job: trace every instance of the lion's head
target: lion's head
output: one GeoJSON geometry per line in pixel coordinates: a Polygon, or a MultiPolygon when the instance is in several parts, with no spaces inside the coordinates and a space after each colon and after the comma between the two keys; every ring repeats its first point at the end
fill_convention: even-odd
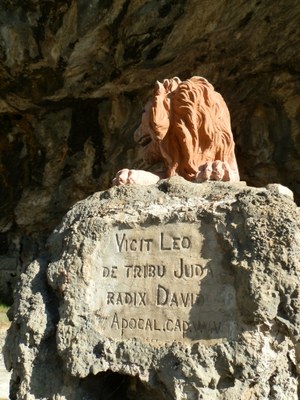
{"type": "Polygon", "coordinates": [[[152,98],[145,106],[141,124],[135,134],[135,138],[144,148],[144,158],[151,165],[163,159],[167,169],[167,176],[179,175],[189,180],[194,180],[201,166],[208,162],[219,160],[229,165],[231,169],[238,173],[234,150],[234,143],[231,128],[229,111],[221,95],[215,91],[212,85],[204,78],[196,76],[183,82],[178,78],[166,79],[161,83],[157,81],[152,98]]]}

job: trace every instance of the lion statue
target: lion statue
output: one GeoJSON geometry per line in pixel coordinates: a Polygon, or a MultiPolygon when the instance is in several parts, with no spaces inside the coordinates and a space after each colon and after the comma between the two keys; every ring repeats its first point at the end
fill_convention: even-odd
{"type": "Polygon", "coordinates": [[[114,185],[137,183],[146,185],[155,183],[161,179],[177,175],[181,176],[190,181],[201,182],[210,180],[239,182],[239,174],[234,151],[234,142],[231,128],[229,111],[223,98],[205,78],[196,76],[182,82],[178,77],[166,79],[162,83],[156,82],[152,99],[145,106],[141,123],[135,134],[135,139],[143,148],[144,160],[152,166],[162,160],[165,167],[164,171],[155,174],[147,171],[123,169],[117,173],[113,181],[114,185]]]}

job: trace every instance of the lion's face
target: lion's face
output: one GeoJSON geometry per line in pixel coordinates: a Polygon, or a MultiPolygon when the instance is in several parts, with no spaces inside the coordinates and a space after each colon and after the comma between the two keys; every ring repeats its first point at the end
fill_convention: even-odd
{"type": "Polygon", "coordinates": [[[143,147],[144,159],[148,164],[152,165],[162,160],[162,157],[157,139],[155,134],[151,126],[151,113],[153,106],[152,99],[146,103],[143,111],[141,124],[137,129],[134,134],[134,139],[137,143],[143,147]]]}

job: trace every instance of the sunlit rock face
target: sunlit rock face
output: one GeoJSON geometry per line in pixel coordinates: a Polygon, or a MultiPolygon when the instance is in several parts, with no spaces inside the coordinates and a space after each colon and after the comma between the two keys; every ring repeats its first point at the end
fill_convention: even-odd
{"type": "Polygon", "coordinates": [[[73,206],[50,236],[47,243],[47,254],[40,254],[21,274],[16,288],[12,319],[5,346],[5,360],[7,368],[12,369],[10,391],[12,399],[103,400],[199,400],[258,399],[297,400],[299,396],[300,348],[300,226],[299,209],[287,194],[280,194],[277,186],[254,188],[243,183],[211,182],[196,185],[178,176],[151,186],[133,185],[118,186],[92,195],[73,206]]]}
{"type": "Polygon", "coordinates": [[[0,170],[1,192],[0,242],[1,260],[0,281],[9,282],[1,286],[0,296],[9,300],[10,286],[15,278],[16,270],[27,264],[44,247],[44,239],[71,205],[95,191],[109,187],[112,178],[120,168],[148,169],[141,155],[141,149],[134,143],[133,133],[139,124],[143,106],[151,93],[155,81],[175,76],[183,80],[195,75],[206,77],[223,96],[231,113],[232,126],[241,178],[252,185],[261,186],[271,182],[279,182],[293,189],[297,202],[300,194],[299,177],[300,142],[299,133],[299,38],[298,34],[300,3],[294,0],[272,2],[252,1],[215,1],[202,3],[196,0],[187,1],[132,1],[21,1],[3,0],[0,6],[0,88],[1,92],[0,109],[0,170]]]}

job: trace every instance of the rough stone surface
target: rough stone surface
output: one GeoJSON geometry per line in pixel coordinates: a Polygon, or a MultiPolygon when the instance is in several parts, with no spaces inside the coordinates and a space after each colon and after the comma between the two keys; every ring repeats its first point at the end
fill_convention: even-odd
{"type": "Polygon", "coordinates": [[[31,263],[21,275],[12,312],[12,323],[6,343],[5,358],[7,367],[12,368],[11,399],[104,399],[189,399],[260,399],[295,400],[299,398],[300,349],[299,345],[300,319],[300,241],[299,210],[291,198],[264,188],[252,188],[244,184],[214,183],[192,184],[178,177],[147,187],[123,186],[97,193],[75,204],[49,238],[47,252],[31,263]],[[152,297],[158,284],[177,294],[179,301],[180,293],[197,293],[199,301],[185,307],[170,298],[166,307],[162,293],[158,305],[152,297]],[[154,265],[166,265],[166,277],[152,276],[133,277],[133,269],[124,265],[150,263],[152,259],[154,265]],[[138,298],[139,304],[131,307],[130,300],[109,300],[108,292],[123,293],[127,284],[126,292],[146,292],[145,304],[138,298]],[[181,258],[185,264],[196,266],[193,277],[180,278],[180,285],[174,274],[175,268],[178,274],[181,258]],[[131,322],[131,326],[118,326],[122,318],[131,322]],[[135,317],[140,328],[132,322],[135,317]],[[116,313],[120,321],[113,320],[116,313]]]}
{"type": "Polygon", "coordinates": [[[120,168],[147,169],[132,135],[139,123],[143,105],[149,96],[156,80],[177,75],[183,80],[194,75],[206,77],[223,96],[230,110],[238,164],[242,180],[246,180],[249,185],[260,186],[276,182],[291,188],[299,205],[300,191],[299,86],[300,57],[299,46],[300,4],[298,0],[236,0],[190,1],[152,0],[71,0],[63,1],[27,0],[1,0],[0,5],[0,195],[0,251],[3,256],[14,257],[20,271],[43,250],[45,239],[73,203],[99,190],[107,189],[112,178],[120,168]]]}
{"type": "Polygon", "coordinates": [[[2,347],[3,348],[7,330],[8,329],[8,325],[4,325],[2,321],[2,316],[0,311],[0,351],[1,349],[0,358],[0,399],[3,400],[7,400],[9,396],[9,388],[10,374],[6,369],[4,363],[2,351],[2,347]]]}

